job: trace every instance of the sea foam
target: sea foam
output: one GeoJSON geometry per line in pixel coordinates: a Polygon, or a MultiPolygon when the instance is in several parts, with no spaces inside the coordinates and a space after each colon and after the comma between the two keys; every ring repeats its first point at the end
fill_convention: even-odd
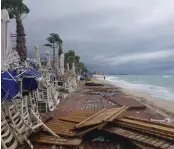
{"type": "MultiPolygon", "coordinates": [[[[120,87],[132,90],[134,90],[146,93],[152,96],[153,97],[169,100],[174,100],[174,92],[173,92],[169,89],[165,87],[153,85],[151,84],[137,83],[133,83],[116,76],[106,76],[106,80],[111,84],[116,86],[120,86],[120,87]]],[[[97,78],[102,80],[103,78],[102,76],[98,76],[97,78]]]]}

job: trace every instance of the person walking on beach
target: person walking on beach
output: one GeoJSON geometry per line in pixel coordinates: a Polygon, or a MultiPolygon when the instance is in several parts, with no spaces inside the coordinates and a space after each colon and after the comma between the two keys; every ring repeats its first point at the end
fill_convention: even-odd
{"type": "Polygon", "coordinates": [[[106,79],[104,75],[104,81],[106,79]]]}

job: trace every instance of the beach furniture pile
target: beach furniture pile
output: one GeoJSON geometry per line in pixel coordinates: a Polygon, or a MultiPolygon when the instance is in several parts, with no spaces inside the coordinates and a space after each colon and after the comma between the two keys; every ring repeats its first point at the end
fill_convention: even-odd
{"type": "MultiPolygon", "coordinates": [[[[32,133],[37,131],[43,128],[54,137],[58,138],[59,136],[56,134],[44,124],[41,118],[41,112],[46,113],[52,111],[56,108],[60,101],[60,95],[58,90],[60,81],[57,72],[62,75],[64,75],[64,60],[62,55],[61,64],[61,70],[54,69],[49,65],[50,61],[49,60],[46,68],[42,66],[40,61],[40,57],[37,46],[35,46],[36,59],[28,59],[24,62],[21,62],[19,56],[17,52],[12,51],[12,45],[10,37],[7,30],[7,25],[10,21],[8,11],[3,9],[1,12],[2,17],[1,20],[2,27],[1,42],[2,42],[1,47],[1,111],[1,141],[3,149],[14,149],[20,144],[27,142],[31,149],[33,146],[28,138],[32,133]]],[[[76,77],[70,77],[71,83],[73,81],[73,89],[75,86],[76,77]]],[[[66,84],[66,88],[72,87],[70,83],[70,86],[68,81],[66,84]]],[[[65,84],[64,80],[61,84],[65,84]]]]}

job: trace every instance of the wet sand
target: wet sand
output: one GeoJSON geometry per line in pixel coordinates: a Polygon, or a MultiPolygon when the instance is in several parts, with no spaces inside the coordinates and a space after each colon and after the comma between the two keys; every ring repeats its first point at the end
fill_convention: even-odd
{"type": "MultiPolygon", "coordinates": [[[[149,108],[157,112],[167,118],[173,119],[172,120],[173,124],[174,122],[174,101],[166,100],[158,98],[153,97],[148,94],[134,90],[122,88],[118,86],[121,92],[122,92],[130,97],[132,97],[137,100],[139,101],[145,105],[149,108]]],[[[111,83],[105,80],[100,80],[96,77],[94,77],[93,76],[92,81],[99,83],[101,83],[107,85],[114,87],[113,88],[117,86],[114,86],[108,83],[111,83]]]]}

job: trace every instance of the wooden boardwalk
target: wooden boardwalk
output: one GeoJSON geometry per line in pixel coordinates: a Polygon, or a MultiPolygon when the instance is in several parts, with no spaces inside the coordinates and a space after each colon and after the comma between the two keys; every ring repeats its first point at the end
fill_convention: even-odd
{"type": "Polygon", "coordinates": [[[148,119],[164,119],[164,117],[150,109],[143,105],[141,103],[130,97],[129,98],[122,94],[118,95],[120,96],[107,97],[103,97],[99,95],[95,95],[80,93],[76,92],[78,93],[74,93],[67,98],[61,102],[57,108],[57,116],[61,116],[61,114],[65,115],[72,112],[73,111],[79,111],[79,110],[88,112],[93,112],[95,113],[105,108],[108,109],[120,107],[125,105],[129,107],[128,112],[125,113],[125,116],[131,116],[148,119]]]}

